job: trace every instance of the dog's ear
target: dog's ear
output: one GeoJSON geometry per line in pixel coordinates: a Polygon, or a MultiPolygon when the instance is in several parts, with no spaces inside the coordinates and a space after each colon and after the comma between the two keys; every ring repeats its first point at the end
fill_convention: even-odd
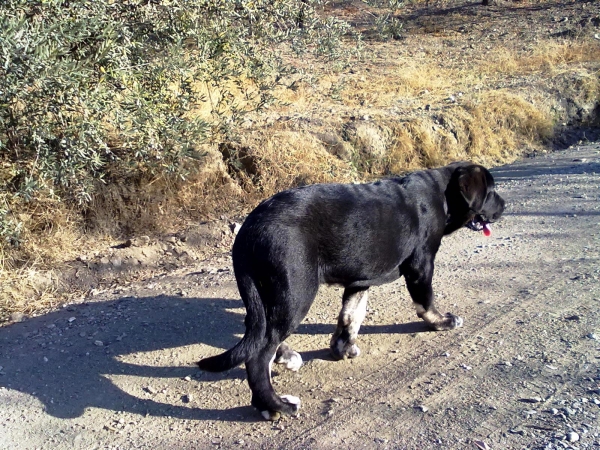
{"type": "Polygon", "coordinates": [[[457,169],[461,171],[458,178],[458,184],[461,194],[472,211],[479,211],[482,209],[487,193],[488,181],[486,171],[483,167],[475,165],[469,166],[457,169]]]}

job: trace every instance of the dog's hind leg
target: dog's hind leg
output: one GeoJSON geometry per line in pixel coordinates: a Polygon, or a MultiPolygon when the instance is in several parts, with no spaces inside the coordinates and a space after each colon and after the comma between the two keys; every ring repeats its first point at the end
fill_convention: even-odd
{"type": "Polygon", "coordinates": [[[300,407],[300,400],[296,397],[288,395],[277,396],[271,382],[271,366],[273,362],[277,361],[277,357],[287,356],[297,365],[301,362],[301,358],[292,356],[295,352],[286,344],[282,344],[295,330],[307,313],[317,292],[318,286],[317,274],[315,270],[314,277],[304,274],[289,277],[289,273],[271,277],[268,283],[263,283],[260,289],[262,301],[266,316],[266,326],[264,344],[246,364],[249,385],[252,391],[252,405],[260,411],[264,418],[271,420],[277,420],[281,414],[295,414],[300,407]],[[281,347],[280,353],[276,351],[281,347]]]}
{"type": "Polygon", "coordinates": [[[441,331],[450,330],[463,326],[463,318],[450,313],[441,314],[434,305],[434,297],[432,285],[433,273],[433,259],[419,263],[412,261],[410,265],[403,266],[401,270],[405,277],[406,284],[417,312],[417,316],[423,320],[436,331],[441,331]]]}
{"type": "Polygon", "coordinates": [[[300,406],[300,401],[297,397],[291,396],[283,396],[279,397],[276,393],[271,383],[271,365],[274,359],[277,345],[270,344],[250,360],[246,362],[246,368],[248,376],[248,382],[252,391],[252,404],[261,414],[266,420],[278,420],[281,413],[290,414],[295,414],[298,410],[300,406]]]}
{"type": "Polygon", "coordinates": [[[356,343],[359,329],[365,317],[368,295],[367,288],[346,288],[343,295],[343,306],[339,316],[336,330],[331,338],[330,347],[332,355],[335,359],[355,358],[360,355],[360,350],[356,343]]]}
{"type": "Polygon", "coordinates": [[[289,345],[284,342],[279,346],[277,350],[275,359],[275,363],[284,365],[286,369],[294,371],[298,371],[303,363],[301,355],[293,350],[289,345]]]}

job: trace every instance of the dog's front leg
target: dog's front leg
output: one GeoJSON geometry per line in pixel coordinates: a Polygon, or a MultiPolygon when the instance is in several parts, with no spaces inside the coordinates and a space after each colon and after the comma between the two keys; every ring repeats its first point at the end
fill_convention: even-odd
{"type": "Polygon", "coordinates": [[[433,260],[430,261],[425,261],[420,264],[415,264],[415,262],[402,268],[408,290],[414,303],[418,317],[422,319],[436,331],[442,331],[454,329],[463,326],[463,318],[450,313],[440,314],[434,305],[434,296],[432,287],[433,271],[433,260]]]}
{"type": "Polygon", "coordinates": [[[338,360],[349,358],[354,358],[360,355],[360,350],[356,343],[359,329],[365,317],[368,295],[367,288],[346,288],[343,295],[343,306],[339,316],[336,330],[333,335],[330,343],[330,347],[333,357],[338,360]]]}

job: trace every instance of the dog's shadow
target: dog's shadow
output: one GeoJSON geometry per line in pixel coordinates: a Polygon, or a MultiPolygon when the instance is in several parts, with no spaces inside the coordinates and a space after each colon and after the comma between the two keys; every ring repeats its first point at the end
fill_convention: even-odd
{"type": "MultiPolygon", "coordinates": [[[[240,367],[221,374],[204,373],[195,367],[195,362],[204,355],[195,355],[181,366],[139,365],[121,360],[133,361],[139,352],[159,352],[200,343],[223,349],[232,347],[243,333],[245,312],[241,300],[210,298],[187,298],[166,296],[140,298],[126,297],[114,301],[80,304],[0,328],[0,386],[36,397],[43,404],[47,414],[62,418],[80,417],[87,408],[93,407],[156,416],[169,416],[184,419],[236,421],[253,421],[257,418],[250,406],[246,406],[224,410],[193,408],[171,403],[160,403],[143,391],[150,389],[141,379],[136,395],[125,392],[113,383],[111,376],[135,376],[162,379],[192,377],[201,383],[226,378],[245,378],[245,371],[240,367]]],[[[400,325],[364,326],[361,333],[412,333],[428,331],[424,324],[418,322],[400,325]]],[[[331,334],[335,324],[302,324],[297,332],[303,334],[331,334]]],[[[330,359],[327,349],[301,353],[304,359],[330,359]]]]}
{"type": "Polygon", "coordinates": [[[179,367],[166,367],[128,363],[120,360],[132,361],[132,356],[140,352],[163,351],[197,343],[201,343],[220,348],[228,348],[237,342],[236,334],[243,332],[244,309],[241,300],[159,296],[142,298],[125,297],[114,301],[72,305],[67,308],[0,328],[0,386],[34,396],[43,404],[47,413],[55,417],[70,418],[81,416],[87,408],[93,407],[158,416],[170,416],[184,419],[217,420],[256,420],[250,407],[221,410],[189,408],[182,405],[161,403],[152,399],[143,389],[150,389],[140,379],[139,395],[132,395],[120,389],[107,377],[117,375],[159,378],[172,378],[192,376],[200,380],[214,380],[224,377],[245,377],[245,372],[238,368],[223,374],[203,374],[193,363],[203,355],[194,355],[194,359],[179,367]]]}

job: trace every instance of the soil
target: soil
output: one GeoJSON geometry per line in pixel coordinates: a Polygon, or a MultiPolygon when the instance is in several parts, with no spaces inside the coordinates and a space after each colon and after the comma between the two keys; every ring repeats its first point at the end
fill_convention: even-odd
{"type": "Polygon", "coordinates": [[[466,229],[445,238],[437,260],[435,286],[438,305],[465,318],[465,327],[451,332],[430,332],[416,317],[402,281],[371,289],[369,308],[360,336],[361,356],[354,360],[331,362],[326,348],[341,304],[341,289],[323,286],[307,318],[288,342],[302,354],[305,364],[297,373],[275,368],[274,384],[279,393],[298,395],[303,401],[299,415],[268,423],[249,405],[250,395],[243,367],[220,374],[200,373],[193,362],[234,345],[243,333],[244,312],[226,252],[131,283],[117,283],[59,309],[0,328],[0,449],[47,449],[340,448],[382,448],[415,449],[442,448],[543,449],[600,447],[600,372],[599,260],[600,256],[600,144],[594,144],[531,158],[493,170],[501,194],[507,201],[507,211],[490,238],[466,229]]]}
{"type": "MultiPolygon", "coordinates": [[[[235,213],[161,237],[141,236],[100,251],[82,246],[81,255],[65,267],[60,283],[72,295],[69,304],[12,314],[0,329],[0,449],[27,449],[368,448],[411,449],[583,449],[600,447],[600,316],[596,313],[600,302],[600,144],[580,144],[563,151],[531,157],[493,170],[501,194],[507,201],[507,212],[490,237],[464,229],[445,239],[438,255],[434,288],[440,308],[464,317],[465,327],[449,332],[431,332],[417,319],[403,281],[371,289],[368,313],[360,332],[361,357],[334,363],[326,350],[341,306],[341,288],[323,286],[306,320],[288,341],[306,362],[297,373],[275,367],[274,386],[279,393],[299,396],[303,402],[299,415],[267,423],[252,407],[244,367],[221,374],[203,374],[193,366],[196,360],[233,346],[243,334],[244,308],[237,292],[229,254],[236,225],[244,219],[235,213]]],[[[435,58],[443,65],[463,64],[484,56],[496,43],[511,40],[524,47],[542,37],[599,39],[600,12],[593,1],[567,1],[548,4],[494,2],[487,9],[474,2],[457,7],[415,9],[399,19],[405,24],[398,53],[417,58],[435,58]],[[425,32],[439,41],[433,50],[418,43],[425,32]]],[[[598,129],[580,130],[577,126],[597,120],[598,109],[584,107],[575,86],[557,113],[564,128],[555,144],[566,147],[584,137],[597,139],[598,129]]],[[[538,74],[529,79],[515,78],[510,82],[526,90],[537,84],[552,88],[555,81],[538,74]]],[[[57,281],[41,275],[35,288],[42,292],[57,281]]],[[[356,115],[373,114],[366,104],[356,115]]]]}

